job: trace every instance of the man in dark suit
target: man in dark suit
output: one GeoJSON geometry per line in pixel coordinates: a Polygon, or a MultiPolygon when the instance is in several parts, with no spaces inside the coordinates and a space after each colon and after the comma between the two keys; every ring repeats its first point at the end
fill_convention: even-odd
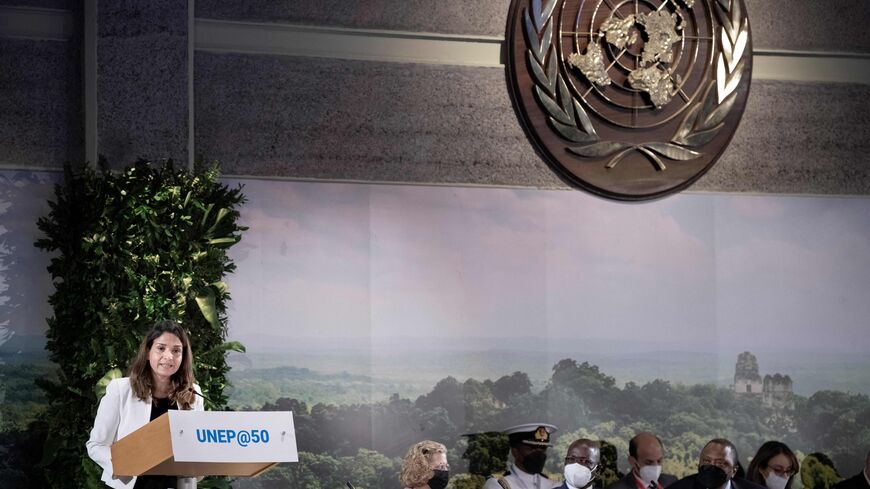
{"type": "Polygon", "coordinates": [[[643,432],[638,434],[629,441],[629,455],[628,460],[631,471],[621,479],[610,485],[605,489],[650,489],[665,488],[677,481],[675,476],[661,473],[663,458],[663,447],[661,441],[654,434],[643,432]]]}
{"type": "Polygon", "coordinates": [[[868,452],[865,461],[865,467],[861,472],[851,478],[845,479],[833,486],[833,489],[870,489],[870,452],[868,452]]]}
{"type": "Polygon", "coordinates": [[[672,484],[668,489],[765,489],[764,487],[736,476],[738,464],[738,455],[737,450],[733,443],[723,438],[718,438],[709,441],[702,450],[699,459],[698,473],[686,477],[672,484]]]}

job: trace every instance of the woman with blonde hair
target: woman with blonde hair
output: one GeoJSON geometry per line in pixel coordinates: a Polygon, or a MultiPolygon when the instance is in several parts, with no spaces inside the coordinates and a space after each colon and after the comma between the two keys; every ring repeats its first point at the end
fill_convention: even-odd
{"type": "Polygon", "coordinates": [[[129,377],[114,379],[107,386],[105,395],[100,401],[93,427],[86,445],[89,457],[103,468],[102,480],[107,486],[119,489],[153,489],[195,487],[195,479],[162,476],[118,477],[114,475],[111,457],[111,445],[115,442],[170,410],[204,410],[203,397],[194,381],[192,365],[193,361],[189,338],[185,330],[174,321],[163,321],[154,325],[142,341],[137,355],[130,368],[129,377]]]}
{"type": "Polygon", "coordinates": [[[446,448],[442,443],[426,440],[415,444],[409,449],[402,462],[400,482],[407,489],[445,489],[448,483],[449,475],[449,467],[446,456],[446,448]]]}

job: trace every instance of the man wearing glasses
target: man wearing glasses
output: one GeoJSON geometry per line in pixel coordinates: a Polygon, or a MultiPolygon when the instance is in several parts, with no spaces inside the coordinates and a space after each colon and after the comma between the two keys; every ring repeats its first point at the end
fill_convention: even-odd
{"type": "Polygon", "coordinates": [[[671,485],[668,489],[765,489],[764,487],[742,478],[736,477],[738,465],[738,455],[737,450],[733,443],[723,438],[718,438],[709,441],[702,450],[699,459],[698,473],[686,477],[671,485]]]}
{"type": "Polygon", "coordinates": [[[583,438],[575,441],[569,446],[565,459],[564,474],[565,480],[559,489],[592,489],[594,481],[598,477],[600,470],[600,446],[598,442],[583,438]]]}

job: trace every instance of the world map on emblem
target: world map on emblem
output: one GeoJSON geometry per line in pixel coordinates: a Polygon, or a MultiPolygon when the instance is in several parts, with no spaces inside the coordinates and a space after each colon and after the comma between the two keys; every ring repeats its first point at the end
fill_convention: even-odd
{"type": "Polygon", "coordinates": [[[751,42],[748,19],[742,0],[514,0],[508,27],[509,53],[507,66],[513,102],[524,128],[548,164],[569,184],[612,199],[641,200],[660,197],[686,188],[711,167],[727,147],[744,111],[751,75],[751,42]]]}

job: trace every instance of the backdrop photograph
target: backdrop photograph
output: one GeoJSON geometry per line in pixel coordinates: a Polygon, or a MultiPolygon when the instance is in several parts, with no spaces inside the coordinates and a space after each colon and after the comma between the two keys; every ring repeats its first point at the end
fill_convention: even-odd
{"type": "MultiPolygon", "coordinates": [[[[359,488],[397,488],[401,455],[417,440],[433,439],[447,444],[452,487],[480,487],[488,474],[504,470],[508,453],[498,431],[518,423],[543,422],[558,426],[545,470],[559,478],[566,445],[580,436],[606,441],[609,481],[627,470],[628,439],[644,429],[660,435],[665,447],[664,471],[681,477],[695,471],[699,451],[710,437],[729,437],[739,446],[744,467],[763,441],[784,440],[803,457],[816,452],[826,454],[843,477],[860,470],[870,438],[870,338],[866,333],[870,314],[870,200],[862,198],[765,196],[689,193],[643,205],[612,203],[577,192],[503,188],[390,185],[223,179],[228,186],[242,185],[247,202],[240,208],[243,239],[228,252],[237,267],[228,277],[228,337],[247,349],[229,355],[229,408],[237,411],[293,410],[300,461],[233,483],[238,488],[277,487],[334,488],[350,481],[359,488]]],[[[46,213],[60,174],[0,171],[0,438],[6,447],[44,408],[44,396],[33,380],[55,374],[44,348],[52,282],[46,270],[50,256],[32,245],[41,236],[34,222],[46,213]]]]}

